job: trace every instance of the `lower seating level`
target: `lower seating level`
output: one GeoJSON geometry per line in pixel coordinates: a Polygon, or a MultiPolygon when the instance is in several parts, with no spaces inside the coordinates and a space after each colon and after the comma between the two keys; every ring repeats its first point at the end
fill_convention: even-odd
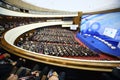
{"type": "Polygon", "coordinates": [[[101,60],[116,60],[118,59],[105,54],[96,52],[90,49],[81,43],[76,37],[76,31],[71,31],[71,30],[67,28],[63,28],[60,26],[49,26],[51,27],[46,27],[37,29],[34,31],[32,35],[28,36],[29,33],[25,33],[24,35],[26,35],[16,43],[17,46],[30,51],[42,54],[55,56],[62,57],[77,58],[84,59],[101,60]]]}

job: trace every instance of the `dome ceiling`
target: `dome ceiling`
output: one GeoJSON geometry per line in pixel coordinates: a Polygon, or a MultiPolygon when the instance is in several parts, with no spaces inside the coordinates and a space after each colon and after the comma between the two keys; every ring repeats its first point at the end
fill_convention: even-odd
{"type": "Polygon", "coordinates": [[[120,8],[120,2],[119,2],[120,0],[88,0],[90,1],[86,0],[21,0],[23,1],[37,6],[45,8],[57,10],[68,11],[79,11],[88,12],[92,12],[106,10],[118,8],[120,8]]]}

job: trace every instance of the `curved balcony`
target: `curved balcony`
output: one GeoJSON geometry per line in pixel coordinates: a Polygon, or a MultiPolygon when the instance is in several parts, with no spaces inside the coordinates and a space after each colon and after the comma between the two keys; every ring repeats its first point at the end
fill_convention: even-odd
{"type": "Polygon", "coordinates": [[[37,10],[33,10],[19,7],[17,7],[13,5],[7,3],[3,1],[0,1],[0,10],[1,10],[0,14],[11,16],[18,16],[22,15],[22,17],[35,17],[33,16],[38,17],[72,17],[77,16],[77,12],[64,12],[60,11],[62,12],[58,11],[51,11],[47,10],[46,12],[46,9],[42,9],[41,11],[37,10]]]}
{"type": "Polygon", "coordinates": [[[60,22],[48,22],[36,23],[22,26],[14,28],[6,32],[1,40],[1,46],[8,51],[18,56],[19,56],[32,60],[39,62],[40,62],[53,65],[64,67],[70,68],[81,69],[85,70],[100,71],[105,71],[109,72],[112,71],[113,68],[118,66],[120,63],[120,61],[116,60],[107,61],[97,60],[87,60],[79,59],[69,58],[59,57],[46,55],[33,52],[23,49],[14,45],[14,43],[17,38],[18,37],[22,34],[28,31],[38,28],[47,26],[58,25],[62,25],[66,23],[62,21],[58,21],[60,22]]]}

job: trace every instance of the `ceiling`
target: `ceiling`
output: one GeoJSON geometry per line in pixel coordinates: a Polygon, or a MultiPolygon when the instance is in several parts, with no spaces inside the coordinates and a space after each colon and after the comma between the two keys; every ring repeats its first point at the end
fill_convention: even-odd
{"type": "Polygon", "coordinates": [[[63,11],[67,12],[65,11],[70,12],[77,12],[82,11],[83,13],[87,13],[96,12],[108,10],[114,9],[118,9],[119,11],[120,7],[120,0],[88,0],[90,1],[86,0],[3,0],[9,3],[18,7],[31,10],[42,11],[55,11],[60,12],[58,11],[63,12],[63,11]]]}
{"type": "Polygon", "coordinates": [[[90,12],[101,11],[106,10],[118,8],[120,8],[120,0],[21,0],[31,4],[41,7],[49,9],[59,10],[66,11],[75,11],[90,12]]]}

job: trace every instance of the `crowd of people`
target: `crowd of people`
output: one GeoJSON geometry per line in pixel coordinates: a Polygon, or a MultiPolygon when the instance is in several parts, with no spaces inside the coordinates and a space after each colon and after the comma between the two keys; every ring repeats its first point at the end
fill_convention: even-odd
{"type": "MultiPolygon", "coordinates": [[[[12,71],[15,72],[16,72],[17,69],[23,66],[24,66],[25,60],[25,59],[20,58],[16,61],[14,61],[9,57],[11,57],[10,54],[6,53],[1,53],[0,56],[0,80],[6,80],[6,78],[10,75],[12,71]]],[[[11,78],[11,80],[12,80],[12,79],[11,78]]]]}
{"type": "MultiPolygon", "coordinates": [[[[38,63],[36,63],[38,64],[34,63],[30,66],[34,66],[31,68],[27,68],[29,67],[25,65],[27,64],[27,59],[26,59],[19,57],[18,60],[12,60],[11,56],[12,57],[14,57],[9,54],[11,53],[5,53],[7,52],[3,53],[1,51],[0,56],[0,80],[67,80],[69,79],[66,79],[66,78],[67,74],[64,69],[64,71],[58,70],[57,66],[56,68],[51,68],[50,66],[46,65],[44,65],[44,66],[38,63]]],[[[120,71],[120,67],[118,67],[120,66],[116,67],[111,71],[113,72],[105,73],[105,72],[100,75],[101,74],[97,74],[101,76],[97,79],[100,80],[118,80],[120,79],[119,75],[120,71]]],[[[79,77],[76,79],[80,79],[80,75],[79,77]]],[[[90,79],[86,79],[84,80],[88,80],[90,79]]],[[[87,72],[86,74],[88,74],[87,72]]],[[[88,77],[90,77],[89,75],[88,77]]]]}
{"type": "MultiPolygon", "coordinates": [[[[13,55],[12,55],[4,50],[5,49],[0,48],[0,80],[68,80],[70,79],[66,79],[68,73],[66,73],[70,71],[65,72],[67,71],[63,69],[65,68],[62,69],[62,70],[56,67],[51,67],[48,65],[44,65],[40,63],[32,63],[32,64],[26,59],[19,57],[17,58],[16,56],[14,60],[13,59],[13,55]],[[30,67],[29,65],[25,65],[27,64],[30,63],[30,67]]],[[[111,71],[113,72],[105,73],[105,72],[101,74],[97,74],[101,76],[97,79],[100,80],[118,80],[120,79],[119,75],[120,71],[120,67],[118,67],[120,66],[116,67],[111,71]]],[[[75,75],[78,73],[74,73],[71,75],[75,74],[75,75]]],[[[89,80],[88,78],[86,79],[83,80],[89,80]]],[[[79,79],[80,79],[80,77],[76,78],[79,79]]],[[[89,73],[84,73],[87,74],[89,73]]],[[[89,78],[90,76],[88,75],[89,78]]],[[[73,78],[72,80],[74,80],[73,78]]]]}
{"type": "Polygon", "coordinates": [[[42,42],[46,42],[57,43],[70,44],[79,44],[75,41],[74,40],[74,35],[71,31],[59,28],[60,27],[56,28],[58,27],[54,28],[50,27],[51,28],[46,28],[38,30],[36,34],[33,35],[32,39],[33,41],[42,42]]]}
{"type": "Polygon", "coordinates": [[[2,35],[2,33],[10,29],[20,26],[29,24],[34,23],[45,21],[40,18],[27,18],[17,17],[3,16],[0,15],[0,35],[2,35]]]}
{"type": "Polygon", "coordinates": [[[65,80],[65,77],[66,73],[64,71],[58,72],[55,70],[48,67],[50,66],[46,66],[42,68],[41,67],[39,64],[32,64],[34,65],[33,68],[27,68],[25,64],[26,64],[26,59],[19,57],[19,59],[15,61],[11,59],[11,55],[8,53],[1,53],[0,56],[0,80],[65,80]]]}
{"type": "MultiPolygon", "coordinates": [[[[96,53],[87,48],[80,45],[79,44],[79,43],[75,41],[73,32],[65,29],[62,29],[58,27],[49,27],[51,28],[46,27],[48,28],[43,28],[37,29],[35,33],[30,37],[22,40],[16,45],[24,49],[39,53],[46,54],[44,55],[62,56],[79,56],[83,57],[92,56],[97,57],[100,55],[96,53]]],[[[57,70],[53,69],[52,70],[49,66],[45,66],[41,68],[41,65],[37,64],[31,64],[35,66],[32,68],[28,68],[28,66],[26,66],[26,59],[20,57],[17,59],[16,57],[16,60],[12,60],[10,54],[5,52],[5,53],[0,51],[0,80],[67,80],[65,79],[66,75],[66,72],[62,71],[58,72],[57,70]]],[[[16,17],[4,16],[0,15],[0,36],[2,36],[3,32],[12,28],[28,24],[37,22],[42,21],[40,18],[30,18],[16,17]]],[[[103,79],[100,80],[120,80],[119,73],[120,75],[120,67],[115,67],[112,72],[108,74],[108,73],[103,74],[103,79]]],[[[81,75],[77,78],[80,79],[81,75]]],[[[76,72],[75,76],[77,74],[76,72]]],[[[86,77],[88,77],[87,75],[86,77]]]]}
{"type": "Polygon", "coordinates": [[[28,38],[27,36],[27,38],[20,41],[21,42],[16,45],[24,49],[35,52],[40,53],[47,55],[60,56],[79,56],[83,57],[81,56],[88,57],[86,56],[92,57],[90,56],[94,57],[92,56],[97,57],[99,57],[99,55],[100,54],[96,53],[88,48],[82,46],[76,41],[74,37],[74,33],[72,31],[65,29],[64,29],[60,27],[44,27],[46,28],[41,28],[36,30],[33,34],[33,35],[28,38]]]}
{"type": "Polygon", "coordinates": [[[50,69],[48,68],[50,67],[46,66],[41,70],[39,70],[39,66],[40,67],[37,63],[33,68],[34,69],[29,69],[25,67],[22,67],[18,69],[16,73],[11,73],[9,77],[8,76],[7,80],[65,80],[65,77],[66,73],[65,72],[61,72],[58,74],[54,69],[50,69]]]}

